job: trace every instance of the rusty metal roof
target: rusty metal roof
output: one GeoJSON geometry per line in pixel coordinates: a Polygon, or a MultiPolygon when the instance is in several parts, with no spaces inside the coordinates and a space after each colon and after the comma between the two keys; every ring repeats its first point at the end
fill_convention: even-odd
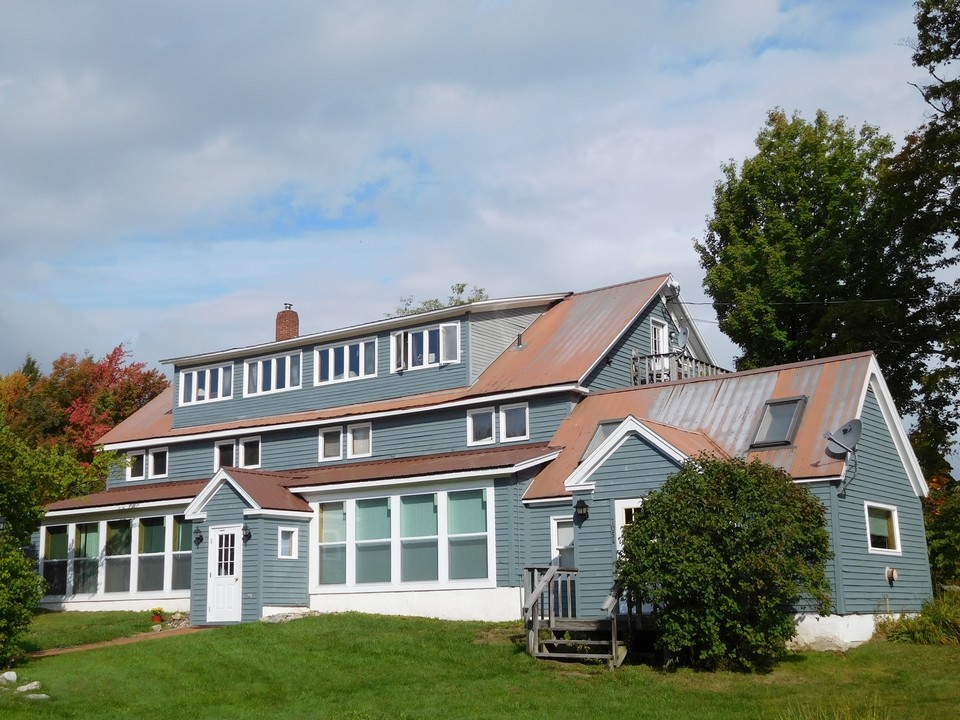
{"type": "Polygon", "coordinates": [[[177,481],[158,483],[137,483],[83,496],[55,502],[45,506],[47,513],[51,513],[118,506],[129,506],[144,503],[154,503],[166,501],[190,500],[207,484],[208,479],[201,480],[177,481]]]}
{"type": "Polygon", "coordinates": [[[224,468],[227,475],[235,481],[260,509],[267,510],[287,511],[311,513],[310,505],[304,499],[291,493],[287,488],[286,484],[296,480],[299,475],[287,471],[277,472],[254,470],[238,468],[224,468]]]}
{"type": "Polygon", "coordinates": [[[522,335],[522,347],[511,346],[481,374],[474,386],[474,391],[486,393],[583,381],[588,374],[606,355],[616,341],[657,294],[671,276],[666,274],[571,295],[540,316],[522,335]]]}
{"type": "Polygon", "coordinates": [[[172,428],[173,389],[169,388],[152,401],[100,438],[99,443],[106,446],[149,440],[161,441],[202,433],[221,432],[304,422],[318,422],[374,413],[392,412],[422,408],[498,392],[508,392],[581,382],[650,302],[670,278],[669,274],[657,276],[566,296],[538,317],[524,333],[522,349],[512,346],[502,353],[480,376],[472,386],[360,404],[196,426],[172,428]]]}
{"type": "Polygon", "coordinates": [[[525,495],[525,499],[565,496],[564,481],[575,470],[600,423],[633,416],[687,455],[687,449],[712,451],[707,443],[686,437],[684,431],[700,433],[713,446],[729,456],[757,458],[786,470],[796,479],[815,479],[841,476],[845,461],[827,456],[824,434],[859,416],[873,361],[871,352],[776,367],[597,393],[584,398],[558,428],[550,444],[564,448],[563,453],[537,476],[525,495]],[[794,440],[790,445],[767,448],[750,448],[767,400],[805,396],[807,400],[794,440]]]}

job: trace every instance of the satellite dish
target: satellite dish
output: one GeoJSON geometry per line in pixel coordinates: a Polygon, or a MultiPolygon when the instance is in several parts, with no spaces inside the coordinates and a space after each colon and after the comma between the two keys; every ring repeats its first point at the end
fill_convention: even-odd
{"type": "Polygon", "coordinates": [[[682,327],[678,338],[676,344],[678,349],[683,350],[687,346],[689,339],[689,328],[685,326],[682,327]]]}
{"type": "Polygon", "coordinates": [[[853,419],[832,433],[828,432],[824,436],[828,441],[826,450],[829,455],[836,457],[843,457],[848,453],[854,452],[861,435],[862,429],[862,422],[858,419],[853,419]]]}

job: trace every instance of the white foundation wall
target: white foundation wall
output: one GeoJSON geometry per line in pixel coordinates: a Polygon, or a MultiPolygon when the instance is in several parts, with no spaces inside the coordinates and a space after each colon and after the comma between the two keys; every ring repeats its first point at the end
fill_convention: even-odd
{"type": "Polygon", "coordinates": [[[795,616],[797,635],[789,644],[790,649],[801,650],[832,651],[845,651],[867,641],[873,636],[877,616],[873,614],[819,616],[814,614],[799,614],[795,616]]]}
{"type": "Polygon", "coordinates": [[[188,613],[190,608],[190,598],[186,597],[162,597],[146,599],[93,598],[89,599],[71,599],[67,601],[45,600],[40,603],[40,607],[47,610],[64,611],[143,611],[148,612],[155,608],[159,608],[168,613],[188,613]]]}
{"type": "Polygon", "coordinates": [[[310,599],[310,609],[319,612],[346,612],[350,611],[375,614],[399,615],[436,618],[448,620],[501,621],[519,620],[521,616],[522,592],[521,588],[489,588],[480,589],[363,593],[313,594],[310,599]]]}

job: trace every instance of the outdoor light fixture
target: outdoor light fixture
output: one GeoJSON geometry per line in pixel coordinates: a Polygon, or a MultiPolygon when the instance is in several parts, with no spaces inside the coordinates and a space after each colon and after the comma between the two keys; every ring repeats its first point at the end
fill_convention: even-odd
{"type": "Polygon", "coordinates": [[[242,527],[242,539],[245,544],[251,539],[252,533],[248,526],[245,523],[242,527]]]}
{"type": "Polygon", "coordinates": [[[199,527],[195,527],[193,531],[193,536],[195,545],[198,546],[202,543],[204,538],[202,533],[199,527]]]}
{"type": "Polygon", "coordinates": [[[582,499],[577,501],[574,507],[576,515],[583,520],[589,519],[589,507],[586,502],[582,499]]]}

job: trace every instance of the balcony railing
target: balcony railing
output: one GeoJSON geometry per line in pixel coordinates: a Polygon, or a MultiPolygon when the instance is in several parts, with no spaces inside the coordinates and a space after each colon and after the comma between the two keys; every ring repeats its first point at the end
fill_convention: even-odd
{"type": "Polygon", "coordinates": [[[729,371],[688,355],[684,351],[666,354],[640,355],[635,349],[632,354],[631,365],[632,380],[634,385],[641,385],[725,374],[729,371]]]}

